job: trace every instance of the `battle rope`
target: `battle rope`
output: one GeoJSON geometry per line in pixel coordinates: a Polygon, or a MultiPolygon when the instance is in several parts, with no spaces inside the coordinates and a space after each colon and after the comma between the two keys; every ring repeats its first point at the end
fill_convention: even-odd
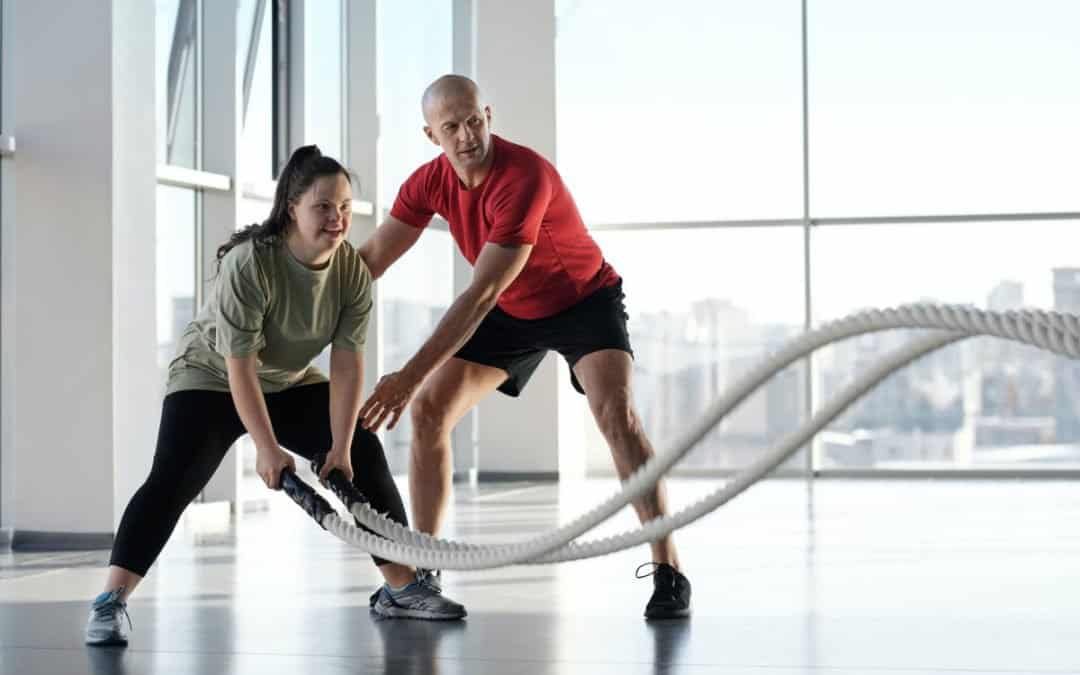
{"type": "Polygon", "coordinates": [[[993,312],[962,306],[924,304],[861,312],[803,334],[736,382],[670,449],[658,454],[634,473],[612,497],[566,525],[524,541],[482,546],[440,539],[408,529],[371,509],[340,473],[332,473],[327,483],[358,521],[376,534],[359,529],[340,517],[311,487],[291,475],[285,491],[325,528],[344,540],[380,557],[420,567],[447,569],[484,569],[522,563],[543,564],[603,555],[655,540],[698,519],[727,502],[772,471],[879,382],[916,359],[956,341],[978,335],[994,336],[1030,345],[1061,355],[1080,359],[1080,316],[1037,310],[993,312]],[[928,335],[890,354],[844,390],[778,446],[758,458],[723,487],[681,511],[646,523],[641,528],[597,541],[578,543],[573,542],[647,491],[731,411],[777,373],[825,345],[865,333],[901,328],[934,330],[928,335]]]}

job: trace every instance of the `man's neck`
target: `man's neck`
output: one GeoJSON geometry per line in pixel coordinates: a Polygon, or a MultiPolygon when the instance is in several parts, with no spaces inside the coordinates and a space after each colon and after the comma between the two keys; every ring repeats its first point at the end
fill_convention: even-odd
{"type": "Polygon", "coordinates": [[[471,171],[454,166],[454,169],[465,189],[470,190],[475,188],[482,184],[490,173],[493,166],[495,151],[493,143],[482,165],[471,171]]]}

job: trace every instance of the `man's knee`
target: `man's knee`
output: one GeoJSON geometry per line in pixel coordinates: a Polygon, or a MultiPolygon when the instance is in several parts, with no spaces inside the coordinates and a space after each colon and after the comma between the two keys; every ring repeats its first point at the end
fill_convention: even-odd
{"type": "Polygon", "coordinates": [[[410,418],[412,422],[414,437],[419,441],[426,443],[437,441],[449,433],[446,406],[441,404],[432,396],[424,391],[413,400],[410,409],[410,418]]]}
{"type": "Polygon", "coordinates": [[[605,437],[613,441],[621,441],[637,435],[641,432],[641,426],[629,396],[628,392],[618,392],[598,402],[594,407],[594,412],[598,426],[605,437]]]}

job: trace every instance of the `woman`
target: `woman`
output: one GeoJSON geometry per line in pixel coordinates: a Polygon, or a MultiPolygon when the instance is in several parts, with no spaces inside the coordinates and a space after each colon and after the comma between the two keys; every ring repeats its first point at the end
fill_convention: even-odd
{"type": "MultiPolygon", "coordinates": [[[[339,468],[370,501],[371,506],[403,524],[408,520],[377,437],[356,424],[361,400],[365,334],[372,303],[372,277],[360,256],[346,240],[351,220],[351,187],[348,172],[334,159],[323,156],[315,145],[297,149],[281,173],[269,219],[236,233],[218,251],[218,277],[209,300],[181,338],[177,356],[170,365],[157,446],[150,475],[128,504],[115,537],[105,590],[93,601],[86,631],[87,645],[127,644],[126,600],[162,550],[184,509],[202,491],[234,441],[247,431],[257,447],[256,471],[270,489],[279,489],[282,469],[295,470],[295,461],[283,448],[307,458],[327,452],[320,478],[339,468]],[[332,344],[329,380],[309,362],[332,344]]],[[[465,615],[464,607],[442,596],[437,578],[432,573],[374,558],[386,582],[373,609],[383,616],[455,620],[465,615]]]]}

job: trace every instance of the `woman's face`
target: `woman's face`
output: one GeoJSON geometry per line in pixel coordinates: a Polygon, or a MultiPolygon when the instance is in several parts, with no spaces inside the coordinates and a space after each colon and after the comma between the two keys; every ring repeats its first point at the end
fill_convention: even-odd
{"type": "Polygon", "coordinates": [[[347,235],[351,222],[351,182],[341,173],[331,176],[321,176],[288,208],[291,219],[287,240],[293,254],[305,264],[315,266],[326,263],[347,235]]]}

